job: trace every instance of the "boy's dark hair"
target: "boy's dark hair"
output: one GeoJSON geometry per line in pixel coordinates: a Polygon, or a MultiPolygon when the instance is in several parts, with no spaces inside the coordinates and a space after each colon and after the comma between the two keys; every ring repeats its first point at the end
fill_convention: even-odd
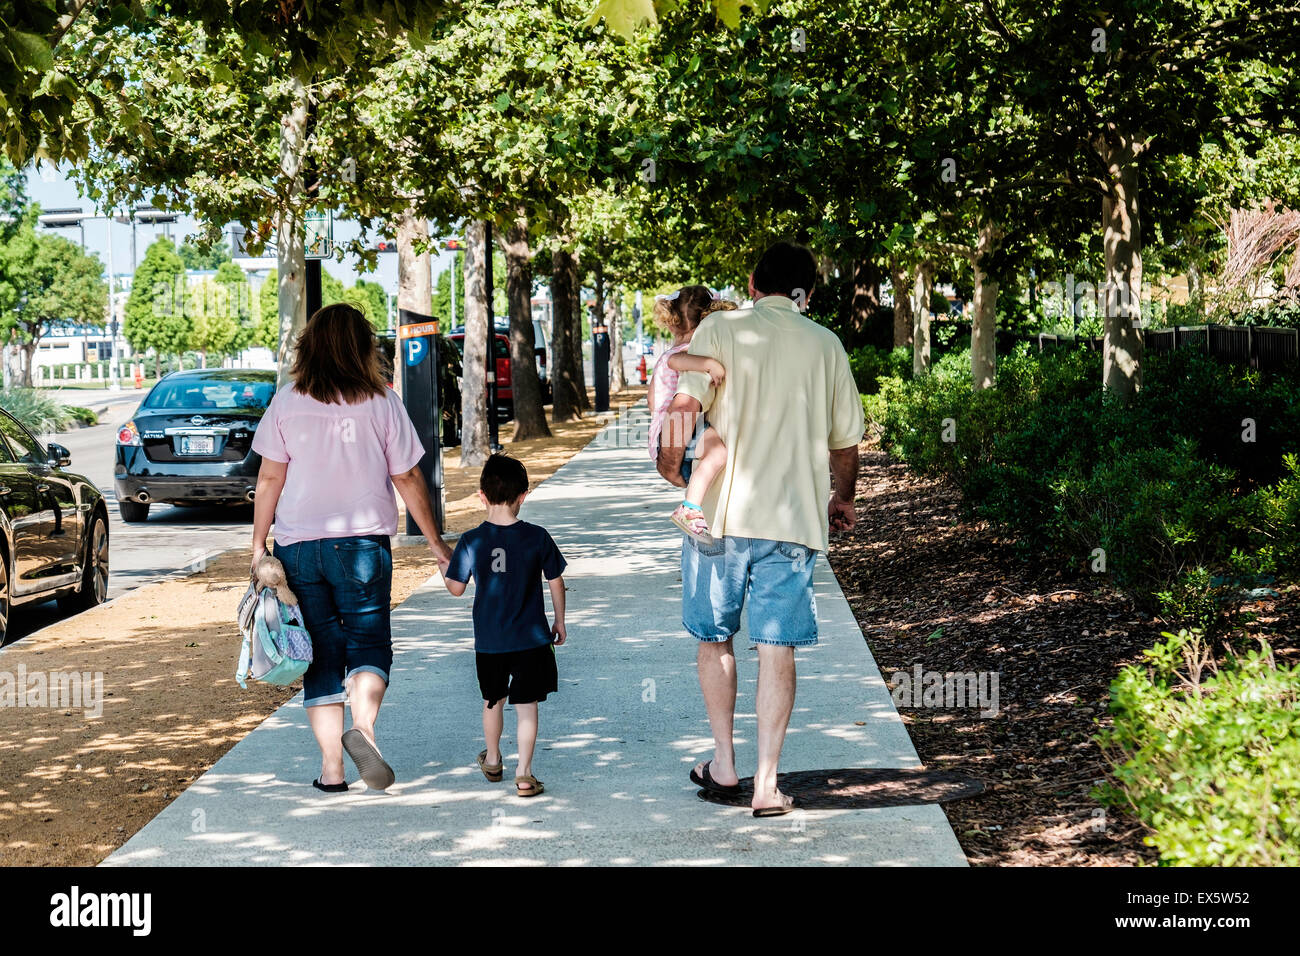
{"type": "Polygon", "coordinates": [[[811,252],[806,248],[793,243],[783,241],[773,245],[764,252],[753,271],[753,281],[755,290],[760,293],[782,295],[795,299],[797,290],[803,290],[804,300],[810,295],[817,281],[816,263],[811,252]]]}
{"type": "Polygon", "coordinates": [[[490,504],[508,504],[513,502],[528,489],[528,477],[524,464],[518,460],[499,454],[492,454],[484,465],[480,480],[480,488],[490,504]]]}

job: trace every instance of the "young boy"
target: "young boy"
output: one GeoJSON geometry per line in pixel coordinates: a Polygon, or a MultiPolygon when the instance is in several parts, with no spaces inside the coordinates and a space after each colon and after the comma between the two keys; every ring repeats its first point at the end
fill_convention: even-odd
{"type": "Polygon", "coordinates": [[[449,593],[461,597],[471,576],[476,584],[473,609],[477,674],[484,702],[483,727],[487,747],[476,760],[487,780],[500,783],[504,773],[500,746],[506,697],[516,710],[519,760],[515,780],[518,796],[533,797],[544,792],[544,785],[533,776],[531,763],[538,729],[538,702],[557,690],[557,670],[553,646],[565,643],[565,593],[562,573],[567,563],[546,530],[517,518],[528,489],[528,477],[522,462],[502,455],[491,455],[481,473],[479,497],[487,509],[487,520],[461,536],[443,575],[449,593]],[[553,626],[546,622],[540,585],[542,575],[548,580],[555,616],[553,626]]]}

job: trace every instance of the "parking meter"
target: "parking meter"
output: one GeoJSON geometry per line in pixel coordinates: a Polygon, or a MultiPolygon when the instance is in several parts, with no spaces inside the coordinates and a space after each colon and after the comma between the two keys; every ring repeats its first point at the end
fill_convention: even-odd
{"type": "Polygon", "coordinates": [[[610,339],[606,325],[592,325],[593,345],[593,369],[595,381],[595,411],[599,413],[609,411],[609,381],[610,339]]]}
{"type": "MultiPolygon", "coordinates": [[[[425,451],[419,465],[429,487],[436,525],[440,534],[444,528],[443,471],[441,440],[442,432],[441,409],[439,405],[439,380],[440,358],[438,354],[439,322],[432,317],[400,308],[397,346],[395,360],[401,363],[403,401],[425,451]]],[[[406,522],[406,533],[418,535],[422,533],[408,511],[406,522]]]]}

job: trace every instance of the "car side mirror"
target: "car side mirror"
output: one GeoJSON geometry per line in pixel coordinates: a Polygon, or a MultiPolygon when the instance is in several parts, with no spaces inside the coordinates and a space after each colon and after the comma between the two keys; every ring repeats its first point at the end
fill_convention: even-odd
{"type": "Polygon", "coordinates": [[[69,466],[71,462],[70,451],[65,447],[56,443],[49,443],[47,446],[47,454],[48,462],[51,467],[65,467],[69,466]]]}

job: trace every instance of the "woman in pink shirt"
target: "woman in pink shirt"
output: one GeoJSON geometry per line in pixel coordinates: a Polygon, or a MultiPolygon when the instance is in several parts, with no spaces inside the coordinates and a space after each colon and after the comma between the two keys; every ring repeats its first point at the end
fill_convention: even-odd
{"type": "Polygon", "coordinates": [[[346,749],[368,787],[384,790],[394,782],[394,773],[376,747],[374,727],[391,671],[390,597],[392,568],[390,536],[397,532],[396,487],[442,568],[452,555],[436,527],[427,485],[418,464],[425,452],[401,401],[385,382],[374,331],[361,312],[346,304],[326,306],[312,316],[298,340],[293,371],[294,384],[278,390],[257,429],[252,448],[262,457],[255,498],[253,565],[265,553],[267,536],[274,522],[275,556],[284,564],[289,586],[297,594],[313,646],[313,660],[304,677],[305,708],[322,755],[321,775],[312,784],[325,792],[346,792],[343,753],[346,749]],[[354,726],[344,733],[344,703],[350,704],[354,726]]]}

